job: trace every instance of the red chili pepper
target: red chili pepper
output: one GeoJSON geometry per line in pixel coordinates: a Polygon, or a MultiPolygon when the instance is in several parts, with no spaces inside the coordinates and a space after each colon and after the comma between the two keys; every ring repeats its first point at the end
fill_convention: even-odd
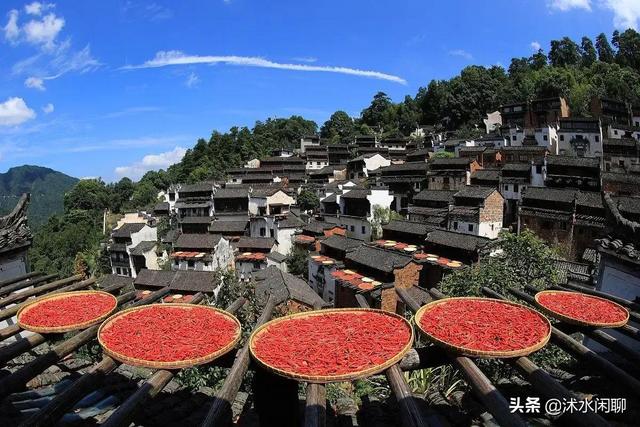
{"type": "Polygon", "coordinates": [[[300,374],[318,376],[341,375],[363,370],[380,364],[396,355],[404,348],[411,338],[411,332],[402,320],[376,312],[348,313],[335,312],[303,318],[294,318],[275,323],[262,332],[257,338],[254,345],[254,355],[267,364],[283,370],[300,374]]]}
{"type": "Polygon", "coordinates": [[[91,321],[105,315],[114,309],[116,305],[116,301],[112,297],[98,293],[96,294],[72,295],[64,297],[42,301],[34,304],[23,311],[20,315],[20,320],[23,324],[35,327],[63,327],[91,321]]]}
{"type": "Polygon", "coordinates": [[[223,315],[203,307],[196,306],[185,308],[159,305],[147,307],[128,313],[116,319],[101,331],[100,338],[109,349],[129,357],[143,360],[165,362],[174,362],[202,357],[221,349],[233,341],[238,332],[236,323],[223,315]]]}
{"type": "Polygon", "coordinates": [[[538,302],[547,309],[565,316],[585,322],[592,323],[615,323],[623,321],[627,318],[627,312],[612,302],[599,298],[575,292],[549,292],[539,295],[538,302]]]}
{"type": "Polygon", "coordinates": [[[458,347],[483,351],[509,351],[518,350],[530,347],[544,339],[549,333],[549,326],[543,317],[534,311],[526,308],[491,300],[477,300],[451,299],[435,305],[424,313],[420,321],[421,328],[433,337],[458,347]]]}

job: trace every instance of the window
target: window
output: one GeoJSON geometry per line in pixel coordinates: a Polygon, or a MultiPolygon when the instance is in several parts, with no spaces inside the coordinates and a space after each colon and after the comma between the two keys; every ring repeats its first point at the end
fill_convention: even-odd
{"type": "Polygon", "coordinates": [[[116,268],[116,273],[117,275],[121,275],[121,268],[119,267],[116,268]]]}
{"type": "Polygon", "coordinates": [[[274,229],[270,229],[270,237],[273,238],[275,237],[275,233],[274,229]]]}
{"type": "Polygon", "coordinates": [[[353,232],[355,232],[355,226],[353,225],[350,226],[350,231],[353,232]]]}
{"type": "Polygon", "coordinates": [[[636,127],[640,127],[640,121],[636,121],[635,124],[636,127]]]}
{"type": "Polygon", "coordinates": [[[518,184],[514,184],[514,190],[512,191],[517,192],[519,191],[519,187],[518,184]]]}
{"type": "Polygon", "coordinates": [[[175,193],[170,193],[169,196],[169,200],[171,201],[175,201],[175,193]]]}
{"type": "Polygon", "coordinates": [[[367,227],[363,226],[361,228],[362,231],[361,232],[362,234],[366,234],[366,228],[367,227]]]}
{"type": "Polygon", "coordinates": [[[204,267],[209,267],[209,262],[204,262],[204,267]]]}
{"type": "Polygon", "coordinates": [[[619,161],[619,166],[624,167],[624,160],[622,159],[620,160],[619,161]]]}
{"type": "Polygon", "coordinates": [[[600,139],[599,135],[596,135],[595,138],[595,142],[599,142],[600,140],[600,139]]]}
{"type": "Polygon", "coordinates": [[[188,260],[188,267],[193,268],[195,264],[196,263],[192,260],[188,260]]]}
{"type": "Polygon", "coordinates": [[[548,135],[543,135],[543,139],[544,141],[548,141],[548,135]]]}
{"type": "Polygon", "coordinates": [[[614,130],[614,135],[618,135],[618,131],[616,130],[614,130]]]}
{"type": "Polygon", "coordinates": [[[474,225],[472,224],[468,224],[468,230],[469,232],[473,232],[474,230],[474,225]]]}
{"type": "Polygon", "coordinates": [[[179,260],[177,259],[174,260],[174,265],[177,266],[179,265],[179,260]]]}
{"type": "Polygon", "coordinates": [[[517,137],[516,135],[513,135],[512,138],[513,141],[516,141],[517,137]]]}
{"type": "Polygon", "coordinates": [[[567,223],[565,222],[561,222],[559,223],[560,229],[561,229],[566,231],[567,229],[567,223]]]}
{"type": "Polygon", "coordinates": [[[536,165],[536,172],[537,174],[541,174],[542,172],[542,166],[540,165],[536,165]]]}
{"type": "Polygon", "coordinates": [[[564,141],[564,135],[560,135],[560,141],[564,141]]]}
{"type": "Polygon", "coordinates": [[[266,229],[265,227],[261,227],[259,232],[261,237],[265,237],[266,235],[266,229]]]}
{"type": "Polygon", "coordinates": [[[509,185],[507,184],[504,185],[504,190],[507,191],[508,191],[509,187],[509,185]]]}
{"type": "Polygon", "coordinates": [[[453,226],[454,229],[457,229],[458,227],[458,222],[456,221],[454,221],[453,226]]]}

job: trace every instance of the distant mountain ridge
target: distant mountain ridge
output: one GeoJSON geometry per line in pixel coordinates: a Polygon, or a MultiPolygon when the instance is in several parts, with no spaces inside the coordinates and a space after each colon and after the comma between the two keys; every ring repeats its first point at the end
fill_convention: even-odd
{"type": "Polygon", "coordinates": [[[31,193],[31,200],[28,210],[29,226],[36,228],[46,222],[50,216],[63,211],[63,205],[64,193],[70,190],[79,180],[75,178],[49,168],[31,165],[10,168],[6,173],[0,173],[0,214],[4,215],[12,210],[22,194],[26,192],[31,193]]]}

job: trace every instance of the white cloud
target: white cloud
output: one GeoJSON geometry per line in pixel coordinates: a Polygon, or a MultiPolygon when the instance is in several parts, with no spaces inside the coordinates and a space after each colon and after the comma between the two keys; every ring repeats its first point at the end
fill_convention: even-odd
{"type": "Polygon", "coordinates": [[[44,12],[56,6],[50,3],[43,3],[35,1],[31,3],[24,6],[24,8],[26,13],[31,15],[40,16],[44,12]]]}
{"type": "Polygon", "coordinates": [[[583,9],[589,11],[591,10],[591,0],[548,0],[547,4],[550,9],[565,12],[574,9],[583,9]]]}
{"type": "Polygon", "coordinates": [[[456,49],[448,52],[448,55],[461,57],[468,60],[472,60],[474,56],[470,53],[462,49],[456,49]]]}
{"type": "Polygon", "coordinates": [[[174,150],[156,154],[150,154],[143,157],[142,160],[127,166],[119,166],[115,168],[115,173],[121,177],[127,176],[136,180],[142,177],[147,171],[160,169],[164,169],[180,161],[184,156],[186,152],[185,148],[178,146],[173,149],[174,150]]]}
{"type": "Polygon", "coordinates": [[[33,89],[35,89],[43,91],[45,90],[44,81],[42,78],[34,77],[28,77],[25,81],[24,83],[25,87],[33,89]]]}
{"type": "Polygon", "coordinates": [[[407,84],[406,80],[397,76],[376,71],[363,70],[345,67],[281,63],[275,62],[259,57],[231,56],[209,56],[187,55],[179,51],[159,51],[154,58],[140,65],[130,65],[122,67],[122,69],[156,68],[174,65],[215,64],[222,64],[287,70],[313,72],[323,72],[345,74],[391,81],[396,83],[407,84]]]}
{"type": "Polygon", "coordinates": [[[613,23],[616,28],[623,30],[630,28],[638,29],[640,26],[640,1],[636,0],[603,0],[602,3],[604,7],[613,11],[614,15],[613,23]]]}
{"type": "Polygon", "coordinates": [[[22,27],[27,41],[33,44],[40,45],[49,49],[55,47],[55,40],[65,24],[64,18],[58,17],[53,13],[49,13],[40,20],[32,20],[28,22],[22,27]]]}
{"type": "Polygon", "coordinates": [[[530,46],[532,49],[533,50],[537,52],[537,51],[541,49],[541,45],[540,43],[536,41],[532,41],[530,44],[530,46]]]}
{"type": "Polygon", "coordinates": [[[8,41],[12,42],[16,42],[20,34],[20,30],[18,24],[18,18],[19,12],[13,8],[8,14],[8,19],[7,23],[3,29],[5,37],[8,41]]]}
{"type": "Polygon", "coordinates": [[[317,62],[318,59],[316,57],[306,56],[304,57],[294,57],[293,60],[298,62],[313,63],[317,62]]]}
{"type": "Polygon", "coordinates": [[[28,107],[23,99],[18,97],[13,97],[0,104],[0,126],[13,126],[18,125],[35,118],[36,114],[33,110],[28,107]]]}
{"type": "Polygon", "coordinates": [[[53,112],[54,110],[54,105],[51,103],[49,103],[42,107],[42,111],[46,114],[49,114],[53,112]]]}
{"type": "Polygon", "coordinates": [[[197,74],[193,73],[192,71],[185,82],[185,84],[188,88],[192,88],[196,86],[200,83],[200,79],[197,74]]]}

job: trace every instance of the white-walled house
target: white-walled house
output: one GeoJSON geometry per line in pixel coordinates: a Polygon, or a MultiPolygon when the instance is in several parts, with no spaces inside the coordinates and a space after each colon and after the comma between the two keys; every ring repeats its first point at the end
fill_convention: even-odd
{"type": "Polygon", "coordinates": [[[460,233],[473,235],[493,239],[497,238],[502,228],[504,205],[504,199],[500,193],[495,188],[475,186],[469,186],[457,192],[454,196],[454,204],[450,207],[448,219],[448,230],[460,233]]]}
{"type": "Polygon", "coordinates": [[[219,268],[227,269],[233,267],[234,257],[233,249],[229,241],[220,235],[208,234],[181,234],[173,245],[174,250],[171,255],[172,261],[171,266],[172,270],[214,271],[219,268]]]}
{"type": "Polygon", "coordinates": [[[558,154],[563,155],[581,157],[601,157],[603,153],[603,137],[601,125],[599,119],[591,118],[565,118],[560,120],[560,127],[558,131],[558,154]]]}
{"type": "Polygon", "coordinates": [[[369,172],[374,171],[382,167],[390,166],[391,161],[378,153],[367,153],[348,161],[347,166],[347,170],[348,178],[351,179],[365,178],[369,176],[369,172]]]}
{"type": "Polygon", "coordinates": [[[286,193],[281,189],[277,187],[268,187],[264,188],[249,189],[249,200],[248,209],[250,215],[258,215],[262,216],[267,215],[283,215],[288,213],[290,206],[294,204],[295,202],[294,198],[286,193]]]}
{"type": "MultiPolygon", "coordinates": [[[[157,228],[150,226],[146,223],[139,223],[125,223],[112,231],[111,238],[111,242],[108,247],[112,269],[112,274],[131,277],[135,278],[138,271],[142,268],[150,268],[154,266],[140,266],[138,262],[134,267],[134,265],[131,249],[137,248],[136,254],[143,255],[145,259],[149,256],[149,252],[153,250],[151,243],[157,242],[157,228]],[[141,245],[144,242],[148,243],[141,245]]],[[[157,269],[157,261],[155,266],[157,269]]]]}
{"type": "Polygon", "coordinates": [[[372,230],[371,223],[376,207],[389,208],[394,200],[394,196],[390,194],[388,189],[383,187],[375,187],[370,189],[343,189],[343,194],[340,196],[338,204],[339,208],[339,213],[335,215],[325,215],[325,221],[334,224],[345,227],[347,236],[367,241],[371,239],[372,230]]]}
{"type": "Polygon", "coordinates": [[[254,216],[250,218],[250,237],[271,237],[275,239],[277,245],[276,250],[281,253],[286,255],[290,253],[293,243],[292,244],[293,235],[303,227],[305,223],[291,212],[286,216],[254,216]]]}

